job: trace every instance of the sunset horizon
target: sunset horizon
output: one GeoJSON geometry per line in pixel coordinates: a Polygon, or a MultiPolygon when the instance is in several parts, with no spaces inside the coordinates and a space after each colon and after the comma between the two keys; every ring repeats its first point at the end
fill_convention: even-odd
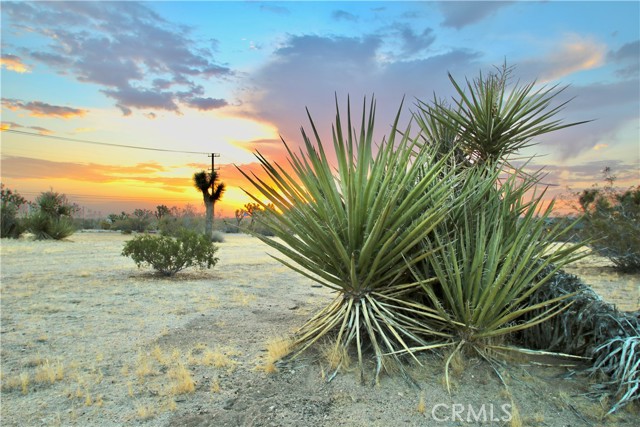
{"type": "Polygon", "coordinates": [[[100,217],[141,208],[153,210],[160,205],[203,209],[202,194],[191,183],[194,172],[211,170],[211,154],[216,152],[215,167],[228,190],[216,205],[216,216],[233,217],[235,210],[252,201],[243,191],[252,189],[235,167],[259,174],[259,165],[253,153],[258,150],[271,161],[288,164],[282,139],[294,149],[302,145],[300,126],[310,132],[307,107],[325,145],[330,148],[336,102],[345,111],[348,97],[357,118],[364,100],[377,99],[376,129],[382,142],[403,99],[402,121],[407,122],[418,100],[450,99],[454,94],[447,72],[460,82],[493,71],[495,66],[513,66],[513,81],[562,88],[556,104],[569,101],[557,117],[565,122],[590,121],[543,136],[521,155],[536,156],[529,167],[546,169],[549,199],[603,184],[602,169],[610,167],[620,188],[640,184],[640,67],[639,3],[635,2],[242,2],[2,2],[2,149],[1,168],[2,184],[31,200],[48,189],[64,194],[88,216],[100,217]]]}

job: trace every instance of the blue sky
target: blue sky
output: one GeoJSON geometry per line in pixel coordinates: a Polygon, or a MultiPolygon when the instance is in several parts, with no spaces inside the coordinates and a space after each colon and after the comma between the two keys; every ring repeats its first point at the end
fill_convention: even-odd
{"type": "MultiPolygon", "coordinates": [[[[560,115],[568,121],[595,121],[546,136],[528,154],[541,154],[535,165],[547,167],[553,195],[566,192],[567,185],[577,190],[600,180],[602,167],[611,165],[622,186],[640,184],[640,68],[640,2],[106,2],[2,2],[2,128],[89,141],[199,152],[219,152],[222,178],[230,186],[221,210],[228,215],[246,200],[240,188],[244,183],[230,163],[255,167],[251,153],[256,147],[275,160],[284,160],[279,135],[292,144],[300,143],[299,128],[307,125],[305,107],[309,108],[323,135],[328,137],[334,114],[334,95],[344,105],[348,95],[357,106],[364,97],[376,96],[378,108],[377,124],[381,134],[386,131],[404,95],[407,118],[417,99],[446,98],[453,94],[447,73],[462,81],[503,63],[515,66],[514,79],[568,87],[557,100],[574,98],[560,115]]],[[[193,171],[210,166],[207,156],[114,148],[7,132],[2,132],[2,182],[30,196],[49,188],[70,194],[79,203],[107,213],[143,205],[199,203],[199,197],[188,181],[193,171]]]]}

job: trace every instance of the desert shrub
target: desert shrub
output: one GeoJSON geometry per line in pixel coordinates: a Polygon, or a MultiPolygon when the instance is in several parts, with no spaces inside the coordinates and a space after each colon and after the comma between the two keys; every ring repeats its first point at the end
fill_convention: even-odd
{"type": "Polygon", "coordinates": [[[123,218],[125,219],[118,219],[114,221],[110,228],[113,230],[119,231],[124,234],[130,234],[132,233],[134,229],[132,221],[128,218],[123,218]]]}
{"type": "Polygon", "coordinates": [[[75,232],[72,215],[79,210],[78,206],[69,202],[66,195],[51,191],[41,193],[36,199],[35,204],[37,211],[29,216],[26,220],[26,228],[39,240],[51,239],[58,240],[64,239],[75,232]]]}
{"type": "Polygon", "coordinates": [[[205,221],[203,217],[193,216],[166,216],[157,221],[158,230],[162,235],[173,236],[178,236],[182,231],[186,230],[196,232],[200,231],[204,226],[205,221]]]}
{"type": "Polygon", "coordinates": [[[147,209],[136,209],[131,214],[124,212],[120,214],[109,214],[108,219],[111,223],[110,229],[120,231],[124,234],[130,234],[133,232],[143,233],[151,229],[155,217],[153,212],[147,209]]]}
{"type": "Polygon", "coordinates": [[[604,173],[607,184],[603,187],[594,186],[578,194],[579,208],[582,215],[583,224],[581,231],[583,238],[592,242],[591,246],[596,253],[611,260],[618,269],[627,272],[635,272],[640,271],[640,185],[625,190],[614,188],[615,177],[611,175],[610,168],[605,168],[604,173]]]}
{"type": "MultiPolygon", "coordinates": [[[[264,220],[265,210],[272,209],[273,211],[274,205],[270,203],[264,206],[258,203],[246,203],[242,209],[236,210],[235,214],[236,220],[236,232],[244,231],[256,235],[261,235],[267,237],[271,237],[276,236],[276,232],[269,227],[269,222],[264,220]],[[242,226],[241,224],[245,218],[248,218],[248,222],[245,221],[242,226]]],[[[230,228],[234,228],[231,225],[230,228]]]]}
{"type": "Polygon", "coordinates": [[[227,219],[225,219],[219,227],[219,230],[224,233],[234,234],[238,234],[242,231],[240,227],[237,225],[232,223],[227,219]]]}
{"type": "Polygon", "coordinates": [[[5,188],[4,184],[0,184],[1,205],[0,209],[1,219],[1,224],[0,237],[5,238],[19,238],[25,230],[25,225],[18,216],[18,212],[21,206],[26,204],[28,202],[19,193],[5,188]]]}
{"type": "Polygon", "coordinates": [[[211,238],[211,242],[218,243],[223,243],[225,240],[224,235],[222,232],[215,230],[212,233],[211,238]]]}
{"type": "Polygon", "coordinates": [[[183,269],[193,266],[203,269],[214,267],[218,260],[214,255],[217,249],[206,237],[194,232],[183,230],[178,237],[164,236],[154,236],[147,234],[139,235],[126,243],[122,252],[123,256],[131,257],[138,267],[150,266],[162,275],[171,276],[183,269]]]}
{"type": "Polygon", "coordinates": [[[176,236],[185,229],[183,222],[180,218],[175,217],[171,216],[166,216],[158,219],[158,230],[162,235],[169,236],[176,236]]]}
{"type": "Polygon", "coordinates": [[[154,216],[153,212],[147,209],[135,209],[132,215],[128,219],[131,223],[132,230],[140,233],[144,232],[148,230],[151,224],[152,220],[154,216]]]}

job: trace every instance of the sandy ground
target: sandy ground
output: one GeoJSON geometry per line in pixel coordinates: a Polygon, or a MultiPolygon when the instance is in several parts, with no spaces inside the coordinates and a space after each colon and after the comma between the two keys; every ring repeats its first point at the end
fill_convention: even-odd
{"type": "MultiPolygon", "coordinates": [[[[327,383],[321,355],[314,351],[269,373],[266,368],[267,343],[288,334],[331,300],[333,294],[276,262],[267,255],[272,250],[247,235],[226,235],[226,242],[220,245],[218,266],[208,271],[187,270],[170,279],[153,276],[148,270],[138,270],[130,259],[120,255],[124,242],[132,237],[114,233],[84,232],[62,242],[1,241],[1,370],[2,376],[1,425],[6,426],[97,425],[194,426],[433,426],[493,425],[564,426],[636,425],[640,417],[637,405],[603,420],[606,404],[583,396],[595,379],[559,366],[542,367],[531,364],[512,364],[502,374],[509,386],[506,390],[492,370],[474,358],[454,369],[451,395],[443,385],[443,358],[427,353],[408,368],[420,388],[410,385],[397,374],[383,375],[379,385],[361,385],[355,372],[347,370],[327,383]]],[[[621,309],[638,309],[640,277],[616,275],[602,260],[591,259],[574,266],[573,270],[621,309]]]]}

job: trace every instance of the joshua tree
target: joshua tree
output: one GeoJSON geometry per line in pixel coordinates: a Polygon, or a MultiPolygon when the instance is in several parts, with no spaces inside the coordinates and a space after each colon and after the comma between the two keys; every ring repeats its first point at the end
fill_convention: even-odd
{"type": "Polygon", "coordinates": [[[205,234],[208,238],[212,238],[214,217],[214,206],[216,201],[220,200],[225,190],[225,184],[218,181],[218,177],[217,172],[213,171],[209,173],[203,170],[194,174],[193,177],[194,186],[202,192],[204,205],[206,210],[206,217],[205,234]]]}
{"type": "Polygon", "coordinates": [[[162,205],[158,205],[154,214],[157,219],[159,220],[164,217],[169,216],[171,216],[171,212],[169,208],[165,205],[164,204],[162,205]]]}

